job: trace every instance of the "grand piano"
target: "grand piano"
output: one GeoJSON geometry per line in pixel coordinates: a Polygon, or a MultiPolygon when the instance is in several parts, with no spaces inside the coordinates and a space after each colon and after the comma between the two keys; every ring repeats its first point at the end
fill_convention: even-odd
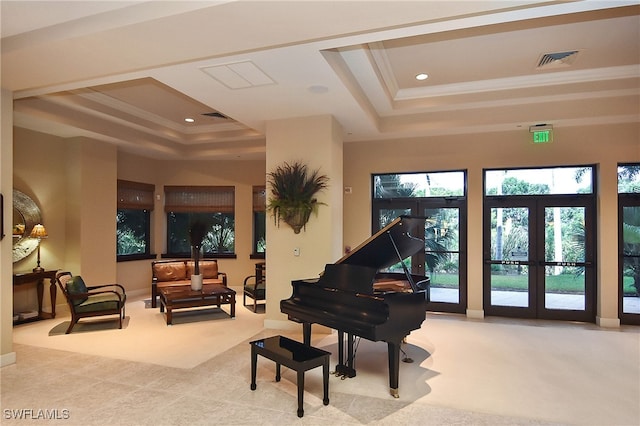
{"type": "Polygon", "coordinates": [[[424,276],[411,274],[402,262],[404,273],[385,273],[380,271],[406,259],[424,249],[424,241],[411,235],[420,226],[424,226],[425,218],[406,216],[400,216],[367,240],[333,264],[327,264],[323,273],[317,278],[292,280],[293,292],[292,297],[280,301],[281,312],[287,314],[290,320],[302,323],[304,344],[311,345],[311,324],[320,324],[338,331],[338,363],[335,374],[344,377],[355,377],[354,360],[354,335],[372,341],[385,341],[388,345],[388,361],[390,392],[395,398],[399,397],[398,390],[400,351],[402,341],[412,330],[419,329],[425,319],[428,294],[429,279],[424,276]],[[346,366],[344,362],[344,333],[347,337],[346,366]]]}

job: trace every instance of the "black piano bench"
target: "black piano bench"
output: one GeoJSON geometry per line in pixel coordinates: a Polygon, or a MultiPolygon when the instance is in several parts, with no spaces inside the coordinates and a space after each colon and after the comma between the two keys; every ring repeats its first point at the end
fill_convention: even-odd
{"type": "Polygon", "coordinates": [[[329,402],[328,388],[329,372],[329,362],[331,353],[290,339],[282,336],[275,336],[250,342],[251,348],[251,390],[256,390],[256,379],[257,357],[259,355],[276,362],[276,375],[275,380],[279,383],[281,376],[281,365],[291,368],[297,372],[298,403],[297,417],[303,417],[304,412],[303,407],[304,379],[304,373],[308,370],[321,366],[323,367],[323,385],[324,389],[323,404],[328,406],[329,402]]]}

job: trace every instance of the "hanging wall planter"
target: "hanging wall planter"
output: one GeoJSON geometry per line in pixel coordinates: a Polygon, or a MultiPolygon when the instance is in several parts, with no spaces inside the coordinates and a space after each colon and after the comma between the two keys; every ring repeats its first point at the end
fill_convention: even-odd
{"type": "Polygon", "coordinates": [[[285,163],[268,174],[268,181],[271,186],[271,194],[267,207],[274,217],[275,222],[278,227],[281,220],[293,228],[294,233],[298,234],[304,228],[310,217],[311,213],[317,214],[318,206],[325,203],[318,202],[314,195],[327,187],[329,178],[325,175],[320,175],[318,170],[308,173],[306,165],[296,162],[292,164],[285,163]]]}

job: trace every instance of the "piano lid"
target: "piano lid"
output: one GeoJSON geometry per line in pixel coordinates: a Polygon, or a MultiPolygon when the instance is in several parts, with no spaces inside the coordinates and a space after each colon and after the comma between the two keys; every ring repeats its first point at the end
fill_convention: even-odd
{"type": "Polygon", "coordinates": [[[424,226],[425,221],[425,217],[405,216],[400,216],[394,220],[378,232],[369,238],[349,253],[337,261],[336,264],[348,264],[372,267],[378,270],[386,268],[400,262],[398,258],[398,252],[402,260],[424,250],[424,241],[411,235],[420,226],[424,226]]]}

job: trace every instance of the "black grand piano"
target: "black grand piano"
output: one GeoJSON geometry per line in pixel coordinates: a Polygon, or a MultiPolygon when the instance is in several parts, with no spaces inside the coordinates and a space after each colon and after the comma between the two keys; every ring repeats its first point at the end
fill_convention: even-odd
{"type": "Polygon", "coordinates": [[[292,281],[293,293],[291,297],[280,302],[281,312],[287,314],[290,320],[302,323],[304,343],[310,345],[312,323],[320,324],[338,331],[338,363],[335,374],[345,377],[354,377],[354,335],[373,341],[384,341],[388,343],[388,357],[390,392],[394,397],[398,398],[400,347],[403,340],[412,330],[419,329],[425,318],[429,280],[426,276],[412,275],[402,262],[404,273],[384,273],[379,271],[400,262],[424,249],[424,240],[411,236],[419,226],[424,226],[425,218],[400,216],[334,264],[327,264],[324,271],[319,278],[305,279],[292,281]],[[344,364],[344,333],[347,333],[347,365],[344,364]]]}

